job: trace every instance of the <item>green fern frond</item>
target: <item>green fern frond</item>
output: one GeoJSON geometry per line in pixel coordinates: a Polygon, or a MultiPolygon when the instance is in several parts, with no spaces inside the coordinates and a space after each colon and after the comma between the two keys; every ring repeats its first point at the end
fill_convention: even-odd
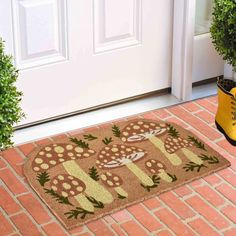
{"type": "Polygon", "coordinates": [[[121,132],[119,127],[115,125],[112,127],[112,131],[114,135],[114,136],[120,138],[121,136],[121,132]]]}
{"type": "Polygon", "coordinates": [[[77,145],[79,147],[88,149],[89,148],[89,144],[82,140],[78,140],[77,138],[70,138],[70,141],[77,145]]]}
{"type": "Polygon", "coordinates": [[[175,128],[170,124],[168,124],[169,130],[168,128],[168,133],[171,137],[178,138],[179,137],[179,133],[176,128],[175,128]]]}
{"type": "Polygon", "coordinates": [[[112,138],[111,137],[109,138],[105,137],[102,141],[105,145],[107,145],[112,142],[113,142],[112,138]]]}
{"type": "Polygon", "coordinates": [[[90,141],[97,139],[98,138],[92,135],[93,134],[89,134],[87,135],[83,135],[84,139],[90,141]]]}
{"type": "Polygon", "coordinates": [[[99,175],[97,170],[94,166],[90,168],[89,169],[89,173],[88,173],[90,177],[96,181],[99,181],[99,175]]]}
{"type": "Polygon", "coordinates": [[[73,204],[71,204],[67,197],[64,197],[58,194],[53,190],[52,189],[48,189],[44,188],[46,194],[49,194],[53,198],[59,203],[73,206],[73,204]]]}
{"type": "Polygon", "coordinates": [[[46,182],[50,181],[50,177],[48,173],[46,172],[41,172],[43,173],[38,173],[36,178],[38,182],[39,182],[41,186],[44,186],[46,182]]]}
{"type": "Polygon", "coordinates": [[[204,150],[205,152],[206,150],[205,145],[200,141],[196,138],[192,136],[188,136],[188,140],[193,143],[193,145],[200,149],[204,150]]]}

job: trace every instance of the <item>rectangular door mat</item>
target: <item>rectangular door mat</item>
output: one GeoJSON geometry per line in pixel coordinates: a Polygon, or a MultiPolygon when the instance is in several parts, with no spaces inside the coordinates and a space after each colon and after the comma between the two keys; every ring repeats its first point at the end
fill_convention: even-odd
{"type": "Polygon", "coordinates": [[[45,203],[54,215],[56,215],[63,225],[68,229],[98,218],[171,189],[229,166],[229,162],[192,133],[173,123],[141,119],[135,119],[98,129],[96,128],[87,133],[82,133],[73,137],[69,137],[48,145],[40,147],[33,151],[24,167],[24,173],[30,185],[45,203]]]}

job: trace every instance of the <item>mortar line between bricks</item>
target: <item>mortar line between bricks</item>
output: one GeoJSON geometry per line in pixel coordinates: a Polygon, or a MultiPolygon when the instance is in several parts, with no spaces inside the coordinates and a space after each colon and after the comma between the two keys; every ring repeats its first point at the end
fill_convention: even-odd
{"type": "MultiPolygon", "coordinates": [[[[126,220],[117,222],[112,216],[112,214],[108,214],[108,216],[109,216],[115,221],[111,223],[111,224],[106,221],[106,220],[102,218],[100,219],[104,220],[105,224],[110,225],[111,228],[113,229],[111,225],[114,224],[118,225],[123,233],[125,233],[126,236],[126,231],[121,227],[121,223],[122,224],[129,221],[131,220],[126,220]]],[[[132,216],[128,210],[126,209],[122,209],[127,211],[127,214],[131,215],[129,216],[132,217],[132,216]]],[[[87,225],[84,226],[87,227],[88,231],[89,229],[87,226],[87,225]]]]}
{"type": "Polygon", "coordinates": [[[161,223],[159,224],[163,227],[162,230],[167,228],[165,226],[163,223],[164,222],[161,222],[159,218],[154,214],[154,212],[149,210],[147,206],[146,208],[146,205],[142,202],[140,202],[140,206],[141,204],[147,212],[154,217],[155,220],[159,222],[157,223],[161,223]]]}
{"type": "MultiPolygon", "coordinates": [[[[206,108],[200,104],[197,103],[197,102],[193,102],[204,110],[207,111],[207,108],[206,108]]],[[[213,112],[209,111],[211,114],[215,115],[213,112]]],[[[203,98],[204,99],[199,99],[201,100],[205,99],[203,98]]],[[[213,104],[214,106],[216,105],[214,104],[213,104]]],[[[207,102],[208,102],[208,101],[207,100],[207,102]]]]}
{"type": "Polygon", "coordinates": [[[111,226],[109,223],[108,224],[104,218],[101,218],[101,219],[106,226],[111,230],[111,233],[112,231],[115,236],[119,236],[116,232],[111,226]]]}
{"type": "Polygon", "coordinates": [[[82,232],[79,232],[72,234],[74,236],[79,235],[83,233],[89,233],[93,236],[97,236],[86,226],[88,225],[85,224],[83,225],[84,229],[82,232]]]}
{"type": "MultiPolygon", "coordinates": [[[[209,202],[205,200],[199,193],[195,192],[196,193],[195,197],[197,195],[203,202],[211,208],[212,208],[222,216],[226,222],[228,222],[231,227],[233,226],[232,222],[216,207],[212,207],[212,205],[208,203],[209,202]]],[[[223,230],[221,229],[217,229],[212,223],[207,220],[209,219],[206,219],[209,224],[207,225],[211,225],[217,232],[223,230]]],[[[186,203],[189,207],[195,211],[192,207],[191,205],[186,202],[186,203]]],[[[204,219],[205,217],[198,212],[198,214],[202,216],[204,219]]],[[[190,187],[194,192],[194,189],[191,185],[190,187]]]]}
{"type": "Polygon", "coordinates": [[[130,216],[132,216],[132,220],[133,220],[148,234],[150,234],[150,232],[146,227],[142,225],[142,223],[138,221],[134,215],[130,212],[128,211],[130,210],[126,209],[129,213],[130,216]]]}
{"type": "MultiPolygon", "coordinates": [[[[222,180],[222,183],[217,185],[216,187],[217,187],[224,183],[229,185],[233,190],[236,190],[236,187],[232,185],[232,184],[227,181],[217,173],[216,172],[216,176],[222,180]]],[[[218,192],[217,188],[216,191],[218,192]]]]}
{"type": "Polygon", "coordinates": [[[11,220],[9,216],[0,205],[0,211],[7,220],[8,220],[9,224],[13,227],[14,231],[13,233],[17,233],[19,231],[11,220]]]}
{"type": "MultiPolygon", "coordinates": [[[[21,208],[21,210],[13,214],[8,215],[10,216],[10,217],[21,214],[21,213],[25,213],[30,219],[32,222],[41,233],[42,230],[44,234],[44,231],[43,230],[40,226],[32,216],[25,208],[17,198],[16,195],[15,195],[10,191],[5,183],[3,183],[3,186],[4,188],[8,193],[21,208]]],[[[46,209],[46,205],[45,207],[43,203],[43,208],[47,210],[46,211],[51,219],[55,218],[50,211],[46,209]]],[[[46,234],[43,235],[47,236],[46,234]]],[[[64,231],[66,232],[65,229],[64,231]]],[[[57,220],[56,221],[57,223],[57,220]]]]}
{"type": "MultiPolygon", "coordinates": [[[[24,161],[28,159],[28,157],[20,150],[19,146],[16,146],[14,147],[17,153],[22,157],[24,161]]],[[[28,155],[30,155],[31,152],[35,150],[34,149],[37,148],[36,144],[33,142],[29,142],[26,144],[28,144],[32,143],[34,146],[35,147],[28,155]]]]}
{"type": "MultiPolygon", "coordinates": [[[[216,190],[218,189],[214,188],[216,187],[211,185],[204,179],[201,180],[203,181],[205,186],[207,186],[214,192],[218,194],[216,195],[218,195],[225,200],[223,201],[225,202],[232,205],[232,203],[223,195],[219,192],[216,190]]],[[[225,205],[225,203],[221,205],[216,207],[217,206],[214,206],[210,201],[209,203],[211,206],[220,210],[219,208],[220,208],[225,205]]],[[[200,196],[202,195],[198,193],[200,196]]],[[[221,184],[223,183],[222,181],[221,184]]],[[[207,199],[206,201],[208,202],[207,199]]],[[[225,180],[224,182],[226,182],[225,180]]]]}
{"type": "MultiPolygon", "coordinates": [[[[193,116],[199,119],[204,123],[212,128],[214,128],[209,124],[211,123],[206,123],[208,122],[201,117],[197,116],[197,113],[193,113],[195,114],[191,113],[193,116]]],[[[212,113],[211,113],[206,110],[201,110],[206,112],[210,115],[212,115],[212,113]]],[[[214,141],[215,141],[215,140],[214,139],[214,141]]]]}
{"type": "MultiPolygon", "coordinates": [[[[165,208],[166,209],[167,209],[178,219],[182,222],[183,222],[183,223],[186,227],[190,229],[189,225],[185,224],[184,220],[171,208],[166,204],[165,203],[165,202],[160,199],[159,199],[161,203],[165,208]]],[[[173,230],[168,227],[164,222],[162,222],[170,231],[171,229],[171,232],[175,235],[176,235],[174,231],[173,233],[173,230]]],[[[193,232],[200,236],[194,229],[193,232]]],[[[173,192],[172,190],[171,192],[173,192]]],[[[160,220],[161,222],[161,219],[160,220]]]]}
{"type": "MultiPolygon", "coordinates": [[[[42,201],[37,194],[33,191],[29,185],[30,184],[26,184],[22,179],[21,176],[17,177],[16,174],[18,175],[14,170],[8,162],[7,164],[9,168],[12,172],[15,177],[17,178],[17,180],[21,182],[28,191],[24,193],[27,194],[31,193],[40,203],[40,204],[47,213],[48,214],[50,218],[54,220],[54,222],[60,222],[57,219],[46,206],[46,205],[42,203],[42,201]]],[[[16,202],[21,206],[21,208],[25,210],[25,213],[27,213],[27,216],[30,216],[30,218],[34,218],[31,215],[24,207],[19,201],[17,198],[18,195],[15,195],[9,190],[7,185],[2,181],[3,182],[3,186],[4,188],[14,200],[16,202]]],[[[38,229],[40,229],[39,224],[33,219],[34,221],[32,222],[36,222],[36,225],[38,229]]],[[[62,227],[64,232],[68,235],[69,235],[66,230],[62,227]]]]}
{"type": "MultiPolygon", "coordinates": [[[[135,217],[133,214],[128,211],[128,209],[126,209],[130,215],[131,217],[132,215],[132,220],[138,224],[145,232],[145,234],[146,232],[148,236],[150,233],[150,231],[143,226],[135,217]]],[[[128,222],[131,220],[128,220],[124,222],[123,223],[128,222]]],[[[123,228],[122,225],[122,222],[121,225],[122,229],[123,228]]],[[[124,230],[126,233],[125,229],[124,230]]]]}

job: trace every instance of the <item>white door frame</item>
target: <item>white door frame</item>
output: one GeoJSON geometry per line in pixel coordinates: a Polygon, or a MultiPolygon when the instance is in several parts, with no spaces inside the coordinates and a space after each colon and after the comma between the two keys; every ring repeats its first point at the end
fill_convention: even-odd
{"type": "Polygon", "coordinates": [[[178,99],[186,101],[191,99],[192,91],[192,80],[193,58],[193,50],[194,36],[195,18],[195,14],[196,0],[174,0],[174,6],[173,29],[173,43],[172,66],[172,94],[178,99]]]}

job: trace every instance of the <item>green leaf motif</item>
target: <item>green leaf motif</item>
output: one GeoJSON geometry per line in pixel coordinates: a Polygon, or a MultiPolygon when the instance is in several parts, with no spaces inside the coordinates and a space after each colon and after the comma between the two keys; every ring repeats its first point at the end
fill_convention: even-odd
{"type": "Polygon", "coordinates": [[[46,194],[48,194],[52,196],[52,198],[54,198],[58,203],[62,204],[69,205],[73,206],[73,204],[71,204],[67,197],[64,197],[58,194],[53,190],[52,189],[48,189],[44,188],[46,194]]]}
{"type": "Polygon", "coordinates": [[[160,177],[156,176],[158,175],[154,175],[151,177],[153,182],[154,182],[154,184],[150,186],[149,185],[145,185],[141,183],[140,185],[148,192],[152,191],[150,190],[157,187],[158,187],[158,186],[160,182],[160,177]]]}
{"type": "Polygon", "coordinates": [[[173,137],[176,138],[180,137],[179,136],[179,133],[176,128],[175,128],[170,124],[168,124],[169,129],[168,130],[168,134],[173,137]]]}
{"type": "Polygon", "coordinates": [[[48,173],[46,172],[41,172],[43,173],[38,173],[36,178],[38,182],[39,182],[41,186],[44,186],[46,182],[50,181],[50,177],[48,173]]]}
{"type": "Polygon", "coordinates": [[[171,178],[172,178],[172,182],[178,181],[177,180],[177,179],[176,175],[173,175],[169,173],[166,174],[171,178]]]}
{"type": "Polygon", "coordinates": [[[63,214],[67,216],[67,219],[73,219],[71,218],[77,219],[80,215],[80,219],[84,219],[88,214],[94,214],[94,212],[90,212],[82,208],[78,207],[74,208],[76,209],[71,210],[68,212],[67,212],[63,214]]]}
{"type": "Polygon", "coordinates": [[[107,145],[111,143],[112,142],[113,142],[112,138],[111,137],[109,138],[105,137],[102,141],[105,145],[107,145]]]}
{"type": "Polygon", "coordinates": [[[120,138],[121,136],[121,132],[119,127],[115,125],[112,127],[113,136],[114,135],[116,137],[120,138]]]}
{"type": "Polygon", "coordinates": [[[90,141],[97,139],[98,138],[92,135],[93,134],[89,134],[87,135],[83,135],[84,139],[90,141]]]}
{"type": "Polygon", "coordinates": [[[89,144],[82,140],[78,140],[77,138],[70,138],[70,141],[77,145],[79,147],[88,149],[89,148],[89,144]]]}
{"type": "Polygon", "coordinates": [[[100,177],[99,179],[99,175],[97,170],[94,166],[90,168],[89,169],[89,176],[96,181],[99,181],[100,177]]]}
{"type": "Polygon", "coordinates": [[[121,195],[119,193],[117,194],[119,199],[126,199],[126,197],[121,195]]]}
{"type": "Polygon", "coordinates": [[[202,164],[200,164],[200,165],[193,162],[190,162],[188,163],[182,168],[185,169],[186,172],[191,171],[195,171],[199,172],[202,168],[206,168],[208,167],[202,164]]]}
{"type": "Polygon", "coordinates": [[[200,157],[202,161],[207,161],[208,164],[218,164],[219,163],[219,159],[217,157],[213,156],[208,156],[204,154],[202,154],[198,156],[200,157]]]}
{"type": "Polygon", "coordinates": [[[87,199],[92,203],[95,208],[104,208],[104,204],[101,202],[96,200],[95,198],[86,196],[87,199]]]}
{"type": "Polygon", "coordinates": [[[188,136],[188,140],[193,143],[193,145],[200,149],[205,150],[203,151],[207,151],[205,147],[204,143],[203,143],[196,138],[192,136],[188,136]]]}

